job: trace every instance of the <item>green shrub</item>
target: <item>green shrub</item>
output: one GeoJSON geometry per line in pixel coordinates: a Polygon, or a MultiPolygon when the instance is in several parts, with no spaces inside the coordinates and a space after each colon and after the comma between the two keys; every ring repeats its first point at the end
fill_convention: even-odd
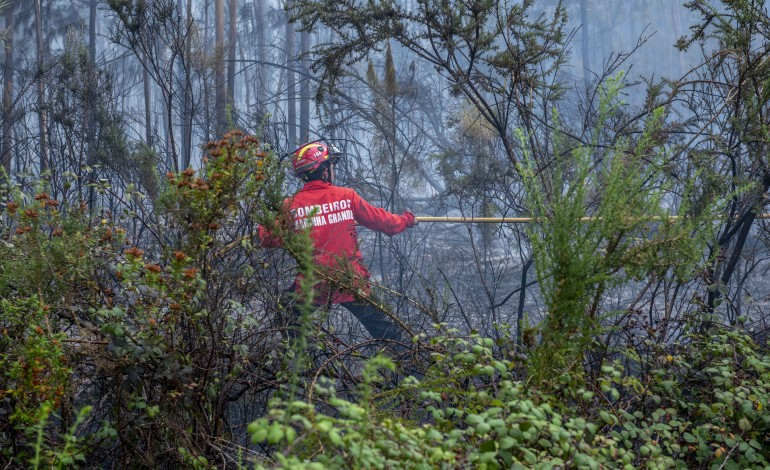
{"type": "Polygon", "coordinates": [[[596,390],[574,389],[554,397],[523,380],[512,362],[495,358],[491,338],[433,338],[434,352],[429,370],[422,380],[406,379],[397,393],[400,407],[392,409],[394,392],[373,394],[371,388],[377,381],[375,371],[393,366],[388,359],[376,358],[369,363],[360,396],[346,399],[337,397],[331,385],[317,389],[333,412],[323,413],[306,402],[275,403],[269,414],[248,426],[253,440],[271,447],[273,462],[261,461],[256,467],[307,468],[657,468],[754,468],[767,466],[770,458],[770,416],[764,410],[770,400],[770,356],[757,354],[757,348],[744,333],[722,330],[716,334],[691,336],[670,348],[677,353],[655,356],[644,376],[625,375],[622,368],[612,363],[603,367],[596,390]]]}
{"type": "Polygon", "coordinates": [[[621,103],[618,96],[622,85],[620,78],[604,83],[596,127],[590,143],[571,142],[555,132],[554,159],[546,171],[526,154],[520,167],[530,211],[537,222],[528,227],[539,285],[546,304],[544,319],[537,328],[540,338],[538,345],[530,351],[530,376],[543,384],[563,385],[562,376],[579,382],[587,372],[585,367],[589,351],[602,355],[594,346],[619,312],[605,310],[604,303],[610,290],[638,280],[669,276],[686,281],[702,262],[706,246],[713,238],[719,217],[718,208],[723,206],[729,194],[702,199],[699,211],[692,211],[689,203],[694,177],[675,189],[667,170],[667,140],[660,137],[665,115],[664,108],[655,109],[638,129],[639,135],[633,139],[606,134],[621,103]],[[677,216],[670,214],[675,207],[677,216]]]}
{"type": "MultiPolygon", "coordinates": [[[[259,324],[275,313],[247,311],[236,295],[249,287],[244,280],[255,273],[251,244],[252,232],[244,221],[266,219],[279,203],[283,172],[273,155],[252,138],[233,132],[208,146],[204,168],[168,174],[161,202],[163,210],[145,218],[146,197],[130,187],[125,189],[122,214],[93,211],[82,205],[58,202],[43,190],[31,198],[18,191],[0,207],[0,296],[2,300],[0,347],[0,449],[20,463],[30,461],[36,449],[48,452],[38,462],[55,461],[57,453],[82,454],[66,448],[69,429],[84,446],[83,455],[91,464],[106,459],[117,465],[169,465],[175,462],[204,462],[214,439],[230,434],[223,417],[235,391],[246,389],[268,371],[270,344],[264,339],[271,331],[259,324]],[[92,404],[93,410],[75,430],[76,410],[92,404]]],[[[107,182],[93,181],[94,192],[107,195],[112,189],[107,182]]]]}
{"type": "MultiPolygon", "coordinates": [[[[425,374],[393,384],[400,373],[391,359],[377,356],[365,364],[357,388],[339,377],[315,380],[325,369],[312,370],[312,345],[323,348],[323,336],[311,338],[310,319],[315,313],[307,299],[302,307],[305,326],[293,350],[285,350],[290,367],[282,366],[270,340],[279,310],[269,308],[270,297],[247,306],[238,299],[255,300],[253,289],[275,290],[267,281],[277,275],[262,253],[252,248],[253,220],[267,225],[280,235],[310,284],[315,274],[305,236],[273,222],[281,201],[281,166],[252,139],[232,134],[210,146],[204,168],[168,174],[156,225],[129,214],[121,221],[106,212],[94,220],[84,207],[60,204],[43,191],[29,197],[17,192],[3,207],[0,234],[0,446],[3,458],[19,466],[99,465],[213,467],[224,459],[230,465],[250,466],[251,458],[237,456],[255,449],[266,452],[256,467],[329,468],[622,468],[763,467],[769,463],[770,358],[742,332],[712,325],[707,332],[695,321],[678,343],[646,347],[645,354],[619,347],[606,353],[603,365],[585,369],[583,360],[602,324],[590,309],[617,275],[624,279],[670,267],[660,262],[681,252],[690,260],[694,241],[678,242],[690,222],[657,230],[648,245],[631,236],[650,233],[633,218],[578,226],[573,218],[581,199],[541,225],[554,228],[538,240],[538,249],[554,248],[543,261],[552,278],[544,283],[553,320],[577,328],[543,335],[534,351],[519,351],[509,338],[460,337],[440,324],[434,338],[416,337],[413,358],[424,363],[425,374]],[[256,388],[275,398],[270,405],[245,411],[228,407],[256,388]],[[583,245],[566,242],[567,226],[577,230],[573,239],[606,247],[614,232],[617,251],[582,250],[576,259],[570,255],[583,245]],[[239,423],[253,421],[247,430],[256,447],[236,444],[239,423]],[[309,401],[291,393],[309,385],[309,401]],[[579,321],[588,317],[598,330],[589,332],[579,321]]],[[[633,182],[636,177],[616,168],[603,176],[633,182]]],[[[128,191],[125,197],[142,200],[139,194],[128,191]]],[[[658,201],[654,195],[639,205],[658,201]]]]}

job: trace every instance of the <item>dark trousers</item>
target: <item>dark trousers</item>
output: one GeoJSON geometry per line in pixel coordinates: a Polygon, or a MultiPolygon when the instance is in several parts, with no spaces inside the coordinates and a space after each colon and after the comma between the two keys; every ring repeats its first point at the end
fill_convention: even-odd
{"type": "Polygon", "coordinates": [[[402,337],[401,328],[385,313],[374,307],[367,302],[343,302],[341,305],[352,313],[367,330],[374,339],[401,341],[402,337]]]}
{"type": "MultiPolygon", "coordinates": [[[[367,330],[373,339],[378,340],[383,340],[402,341],[402,335],[401,328],[385,313],[366,302],[354,302],[340,302],[341,306],[350,311],[367,330]]],[[[291,319],[289,327],[289,335],[294,336],[300,312],[295,305],[292,305],[292,312],[295,318],[291,319]]]]}

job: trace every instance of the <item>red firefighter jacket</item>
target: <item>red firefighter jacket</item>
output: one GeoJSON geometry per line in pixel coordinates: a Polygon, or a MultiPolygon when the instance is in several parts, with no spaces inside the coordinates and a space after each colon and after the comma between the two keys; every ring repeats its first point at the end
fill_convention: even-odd
{"type": "MultiPolygon", "coordinates": [[[[369,274],[363,263],[363,258],[358,245],[356,222],[370,229],[391,236],[403,231],[414,222],[411,212],[398,215],[370,205],[352,189],[335,186],[323,181],[310,181],[292,197],[284,200],[285,217],[293,218],[294,230],[309,228],[309,235],[313,243],[313,255],[316,266],[321,269],[319,283],[314,286],[314,304],[351,302],[357,296],[366,296],[369,290],[368,282],[369,274]],[[332,280],[330,287],[327,277],[332,280]]],[[[260,226],[260,236],[262,247],[281,247],[281,239],[260,226]]],[[[299,289],[298,278],[295,282],[295,288],[299,289]]]]}

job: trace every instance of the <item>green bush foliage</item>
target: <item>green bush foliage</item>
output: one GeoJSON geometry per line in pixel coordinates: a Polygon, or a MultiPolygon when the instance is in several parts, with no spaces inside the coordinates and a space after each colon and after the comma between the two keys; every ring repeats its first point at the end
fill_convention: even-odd
{"type": "Polygon", "coordinates": [[[323,413],[304,401],[276,403],[269,414],[248,426],[254,442],[266,443],[274,448],[272,465],[263,460],[256,468],[690,468],[764,468],[770,463],[770,416],[764,410],[770,398],[770,356],[758,354],[756,345],[744,334],[723,328],[705,333],[693,333],[637,364],[649,372],[633,375],[614,362],[604,365],[596,383],[586,389],[573,386],[556,397],[521,379],[523,368],[498,356],[494,341],[488,338],[461,339],[445,337],[431,339],[434,351],[429,369],[421,380],[406,380],[396,392],[386,393],[373,400],[371,388],[379,379],[375,371],[394,367],[387,358],[375,358],[369,363],[359,399],[337,398],[332,387],[317,387],[335,412],[323,413]],[[396,412],[391,408],[394,394],[401,400],[396,412]]]}
{"type": "MultiPolygon", "coordinates": [[[[553,276],[543,286],[569,286],[568,294],[545,293],[550,312],[562,312],[578,329],[564,336],[544,334],[528,349],[519,349],[511,338],[464,337],[442,324],[433,337],[415,336],[413,352],[369,359],[318,357],[328,346],[311,321],[318,313],[305,298],[301,334],[292,349],[277,344],[272,335],[280,328],[277,288],[281,274],[252,242],[256,222],[272,227],[310,283],[315,276],[305,237],[274,222],[281,203],[283,167],[253,139],[235,133],[209,145],[203,168],[168,174],[152,217],[142,215],[143,195],[129,188],[123,196],[131,214],[94,213],[81,204],[58,201],[43,189],[30,196],[16,192],[3,201],[0,232],[0,457],[15,467],[113,466],[117,467],[254,468],[747,468],[770,466],[770,356],[743,332],[691,315],[674,343],[647,342],[641,350],[620,345],[605,352],[598,364],[582,360],[595,350],[594,338],[606,332],[598,308],[592,318],[591,302],[603,295],[602,286],[654,272],[660,276],[681,265],[661,261],[694,259],[693,241],[679,242],[688,224],[654,231],[633,219],[643,212],[576,226],[577,205],[553,208],[566,211],[541,224],[549,230],[535,245],[553,251],[542,259],[553,276]],[[356,372],[344,378],[320,363],[354,366],[356,372]],[[404,377],[405,355],[418,366],[413,377],[404,377]],[[274,297],[254,297],[261,288],[274,297]],[[583,319],[596,330],[584,330],[583,319]]],[[[655,172],[654,167],[617,169],[609,163],[599,177],[607,191],[596,213],[608,215],[632,205],[658,208],[656,195],[615,200],[610,197],[655,172]]],[[[103,182],[91,181],[94,192],[112,190],[103,182]]],[[[570,186],[579,194],[588,187],[570,186]]]]}
{"type": "MultiPolygon", "coordinates": [[[[254,139],[236,132],[208,145],[204,168],[169,174],[152,221],[139,211],[148,204],[143,194],[127,187],[124,204],[138,209],[118,215],[107,212],[93,214],[84,204],[57,201],[44,189],[31,196],[17,191],[4,199],[0,235],[0,287],[2,315],[0,319],[0,456],[18,465],[62,462],[61,455],[74,455],[112,465],[163,465],[173,462],[203,462],[215,439],[230,433],[223,418],[227,406],[250,387],[272,360],[266,322],[271,315],[255,315],[239,302],[257,263],[245,263],[242,252],[250,253],[251,227],[243,225],[244,216],[257,220],[274,211],[280,197],[282,172],[274,169],[277,160],[254,139]],[[88,405],[92,411],[75,427],[79,411],[88,405]],[[39,429],[44,429],[42,442],[36,441],[39,429]],[[242,269],[231,269],[238,262],[242,269]]],[[[114,191],[106,181],[84,181],[101,195],[114,191]]]]}

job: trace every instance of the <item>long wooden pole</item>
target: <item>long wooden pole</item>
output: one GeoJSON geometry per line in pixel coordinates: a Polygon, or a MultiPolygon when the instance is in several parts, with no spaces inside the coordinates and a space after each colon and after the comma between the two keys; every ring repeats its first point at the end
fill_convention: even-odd
{"type": "MultiPolygon", "coordinates": [[[[415,220],[420,223],[497,223],[520,224],[532,223],[537,222],[538,218],[528,217],[446,217],[416,216],[415,220]]],[[[671,216],[667,217],[651,216],[643,219],[648,221],[677,220],[681,218],[680,216],[671,216]]],[[[758,219],[770,219],[770,213],[756,215],[758,219]]],[[[585,222],[598,219],[593,217],[583,217],[578,220],[585,222]]]]}
{"type": "Polygon", "coordinates": [[[523,223],[530,223],[535,221],[535,218],[523,217],[442,217],[420,216],[416,216],[414,221],[421,223],[429,222],[430,223],[512,223],[516,224],[523,223]]]}
{"type": "MultiPolygon", "coordinates": [[[[455,217],[441,216],[437,217],[431,216],[416,216],[415,221],[421,223],[461,223],[465,224],[472,223],[491,223],[524,224],[537,222],[538,218],[528,217],[455,217]]],[[[227,245],[220,251],[220,254],[231,249],[239,244],[244,240],[258,237],[257,232],[252,234],[240,237],[227,245]]],[[[643,218],[647,221],[678,220],[682,216],[670,216],[668,217],[654,216],[643,218]]],[[[758,214],[756,219],[770,219],[770,213],[758,214]]],[[[582,217],[578,221],[586,222],[598,219],[593,217],[582,217]]]]}

